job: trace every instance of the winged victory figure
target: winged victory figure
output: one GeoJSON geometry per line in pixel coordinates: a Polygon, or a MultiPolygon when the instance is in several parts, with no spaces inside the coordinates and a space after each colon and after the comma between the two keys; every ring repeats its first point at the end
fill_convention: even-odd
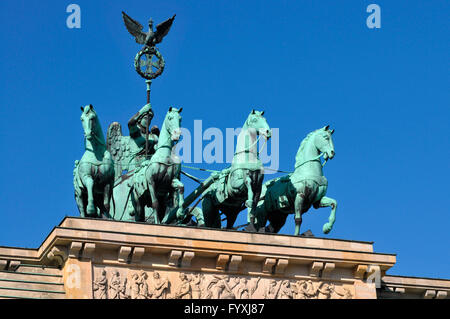
{"type": "Polygon", "coordinates": [[[171,27],[173,22],[176,15],[174,15],[170,18],[156,26],[156,31],[153,31],[153,21],[151,18],[148,23],[149,27],[149,32],[143,32],[143,26],[137,21],[133,19],[124,12],[122,10],[122,14],[125,25],[129,33],[134,36],[137,43],[142,44],[146,47],[153,47],[158,43],[162,42],[163,38],[167,35],[171,27]]]}
{"type": "Polygon", "coordinates": [[[107,148],[110,152],[116,167],[116,179],[122,175],[124,170],[129,172],[140,166],[141,162],[145,160],[146,158],[145,152],[146,138],[148,138],[149,148],[149,157],[155,152],[155,147],[158,141],[159,129],[156,125],[152,127],[148,135],[146,134],[147,124],[147,120],[151,121],[153,118],[153,111],[150,104],[147,104],[129,120],[128,125],[130,136],[123,136],[122,131],[122,126],[117,122],[111,123],[107,131],[107,148]],[[149,117],[145,116],[149,113],[149,117]]]}

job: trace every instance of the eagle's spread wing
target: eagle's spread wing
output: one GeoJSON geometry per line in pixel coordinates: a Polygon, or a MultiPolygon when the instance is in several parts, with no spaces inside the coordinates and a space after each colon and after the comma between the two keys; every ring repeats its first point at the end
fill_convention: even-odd
{"type": "Polygon", "coordinates": [[[156,26],[155,39],[155,44],[160,43],[162,40],[168,33],[171,27],[173,22],[176,15],[173,15],[172,17],[161,23],[156,26]]]}
{"type": "Polygon", "coordinates": [[[133,19],[124,12],[122,10],[122,14],[125,25],[129,33],[134,36],[137,43],[141,44],[145,44],[146,37],[146,33],[143,32],[143,26],[137,21],[133,19]]]}

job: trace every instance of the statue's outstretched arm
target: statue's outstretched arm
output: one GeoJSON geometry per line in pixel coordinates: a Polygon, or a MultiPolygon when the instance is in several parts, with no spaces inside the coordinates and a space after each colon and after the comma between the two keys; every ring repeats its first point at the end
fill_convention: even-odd
{"type": "Polygon", "coordinates": [[[128,123],[128,127],[130,132],[130,136],[133,137],[134,134],[138,134],[139,133],[139,129],[137,125],[141,118],[146,115],[149,114],[150,118],[150,122],[154,115],[152,109],[151,104],[147,104],[138,111],[129,121],[128,123]]]}

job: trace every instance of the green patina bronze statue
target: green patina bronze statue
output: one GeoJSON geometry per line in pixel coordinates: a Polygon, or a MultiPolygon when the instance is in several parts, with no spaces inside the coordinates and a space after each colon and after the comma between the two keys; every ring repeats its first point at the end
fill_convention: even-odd
{"type": "Polygon", "coordinates": [[[165,64],[163,57],[156,48],[156,44],[160,43],[168,33],[172,25],[176,15],[174,15],[170,18],[156,26],[156,31],[153,30],[153,19],[149,20],[149,32],[143,32],[143,26],[137,21],[133,19],[124,12],[122,12],[122,16],[127,29],[130,34],[135,37],[136,42],[144,45],[144,46],[135,57],[135,68],[138,74],[145,79],[150,80],[155,78],[162,74],[165,64]],[[153,57],[157,57],[157,61],[153,61],[153,57]],[[154,67],[157,70],[153,70],[154,67]]]}
{"type": "Polygon", "coordinates": [[[182,217],[182,207],[184,199],[184,185],[180,182],[181,161],[176,155],[172,154],[172,148],[178,141],[181,135],[181,109],[170,107],[162,126],[156,150],[151,159],[144,161],[134,175],[132,185],[131,194],[131,199],[136,213],[135,215],[136,221],[145,221],[145,206],[152,207],[154,222],[158,224],[163,220],[170,207],[174,207],[178,210],[177,217],[182,217]]]}
{"type": "MultiPolygon", "coordinates": [[[[162,74],[165,65],[164,60],[155,45],[161,42],[168,33],[174,20],[175,15],[157,26],[155,32],[153,29],[153,21],[149,20],[149,31],[145,33],[141,24],[127,15],[124,11],[122,15],[126,27],[130,34],[134,36],[137,43],[144,45],[135,58],[135,68],[138,74],[146,80],[147,86],[147,104],[129,120],[128,125],[130,136],[123,136],[121,125],[117,122],[112,123],[108,128],[107,137],[107,146],[115,163],[115,183],[113,192],[114,202],[114,208],[111,212],[112,219],[121,220],[142,219],[141,212],[136,215],[135,207],[129,199],[131,192],[134,175],[144,165],[145,161],[150,159],[155,152],[155,148],[158,142],[159,130],[157,126],[152,127],[149,131],[149,126],[154,114],[150,102],[150,87],[153,80],[162,74]],[[157,61],[151,61],[156,57],[157,61]]],[[[153,214],[150,208],[145,208],[147,217],[153,214]]]]}
{"type": "Polygon", "coordinates": [[[110,215],[115,219],[120,220],[127,220],[134,219],[135,210],[130,201],[126,200],[131,186],[129,178],[131,178],[144,161],[152,156],[155,151],[155,147],[158,141],[159,130],[157,126],[153,126],[150,132],[148,132],[149,122],[153,117],[153,112],[150,104],[147,104],[129,120],[128,125],[130,136],[122,136],[122,127],[118,122],[114,122],[108,127],[107,136],[107,147],[110,152],[115,164],[115,181],[113,193],[114,199],[114,206],[111,205],[110,215]]]}
{"type": "Polygon", "coordinates": [[[81,107],[82,112],[81,119],[84,132],[85,144],[85,152],[81,160],[75,162],[74,175],[74,179],[75,197],[78,208],[82,217],[109,217],[110,203],[114,182],[114,164],[110,153],[107,149],[101,126],[97,115],[92,105],[89,105],[85,107],[81,107]]]}
{"type": "Polygon", "coordinates": [[[327,126],[312,132],[302,141],[296,156],[295,171],[287,175],[263,183],[265,170],[259,157],[258,144],[262,136],[265,140],[264,147],[272,133],[263,112],[252,110],[244,124],[237,140],[236,150],[230,167],[213,173],[203,182],[194,176],[181,171],[181,160],[172,152],[181,135],[181,109],[169,108],[160,131],[157,126],[149,127],[154,115],[150,100],[150,87],[152,80],[161,75],[164,69],[164,61],[156,46],[169,31],[176,15],[160,24],[153,31],[153,20],[149,21],[149,31],[145,33],[141,24],[122,12],[126,28],[143,47],[135,57],[135,68],[138,74],[147,81],[147,103],[128,122],[129,136],[122,136],[122,127],[117,121],[108,126],[106,143],[96,111],[91,104],[83,108],[81,117],[85,138],[85,152],[81,160],[75,162],[74,175],[75,198],[81,216],[162,224],[192,225],[221,228],[221,213],[226,216],[226,229],[232,229],[239,213],[247,208],[248,231],[279,232],[289,214],[295,214],[295,235],[299,235],[303,215],[311,208],[332,207],[328,222],[323,225],[323,233],[329,233],[335,222],[337,201],[326,196],[328,183],[323,173],[323,165],[335,156],[332,135],[334,131],[327,126]],[[180,172],[201,184],[184,199],[184,186],[180,178],[180,172]],[[201,201],[202,209],[196,207],[201,201]]]}
{"type": "Polygon", "coordinates": [[[155,151],[155,147],[158,141],[159,130],[157,126],[152,127],[150,134],[146,131],[149,124],[148,122],[152,120],[154,114],[150,104],[147,104],[128,121],[129,136],[123,136],[121,124],[117,122],[110,123],[107,133],[107,147],[110,152],[115,163],[115,175],[116,179],[126,173],[132,173],[146,158],[150,158],[155,151]],[[147,156],[145,155],[147,142],[149,146],[147,156]]]}
{"type": "Polygon", "coordinates": [[[176,15],[174,15],[170,18],[163,22],[157,25],[155,32],[153,29],[153,21],[154,20],[150,19],[148,24],[149,28],[149,32],[143,32],[143,26],[137,21],[133,19],[124,12],[122,10],[122,16],[126,27],[130,34],[134,36],[137,43],[142,44],[147,47],[153,47],[157,44],[161,42],[168,33],[172,25],[176,15]]]}
{"type": "Polygon", "coordinates": [[[333,130],[329,130],[329,126],[316,130],[308,134],[306,138],[302,141],[296,156],[295,171],[289,175],[274,179],[267,182],[263,185],[260,201],[257,206],[255,212],[257,219],[257,224],[256,228],[260,229],[265,227],[265,231],[277,233],[285,223],[288,214],[295,213],[295,235],[299,235],[302,221],[302,214],[306,213],[312,205],[316,209],[320,207],[333,207],[328,222],[323,225],[323,232],[326,234],[330,232],[335,222],[336,216],[337,202],[333,199],[325,196],[327,191],[328,182],[324,175],[320,158],[323,156],[326,164],[327,159],[331,159],[335,156],[334,145],[332,139],[333,130]],[[266,228],[265,226],[268,220],[270,223],[266,228]]]}
{"type": "Polygon", "coordinates": [[[243,209],[248,208],[248,220],[250,228],[254,223],[254,210],[258,202],[264,177],[264,171],[262,163],[258,156],[257,147],[259,136],[263,136],[268,140],[271,136],[271,130],[264,116],[264,112],[261,112],[253,110],[246,120],[238,137],[237,144],[231,167],[222,171],[219,176],[215,181],[205,192],[203,196],[202,206],[203,216],[207,227],[221,228],[220,211],[227,217],[227,229],[232,228],[238,215],[243,209]]]}

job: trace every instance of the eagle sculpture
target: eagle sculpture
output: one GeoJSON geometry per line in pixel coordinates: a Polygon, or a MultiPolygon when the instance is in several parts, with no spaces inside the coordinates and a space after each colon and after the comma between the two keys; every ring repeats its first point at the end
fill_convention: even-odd
{"type": "Polygon", "coordinates": [[[173,22],[176,15],[174,15],[170,18],[156,26],[156,31],[153,31],[153,21],[151,18],[149,21],[149,32],[143,32],[143,26],[137,21],[133,19],[124,12],[122,10],[122,14],[125,25],[129,33],[134,36],[137,43],[142,44],[146,47],[153,47],[157,44],[161,42],[168,33],[171,27],[173,22]]]}

